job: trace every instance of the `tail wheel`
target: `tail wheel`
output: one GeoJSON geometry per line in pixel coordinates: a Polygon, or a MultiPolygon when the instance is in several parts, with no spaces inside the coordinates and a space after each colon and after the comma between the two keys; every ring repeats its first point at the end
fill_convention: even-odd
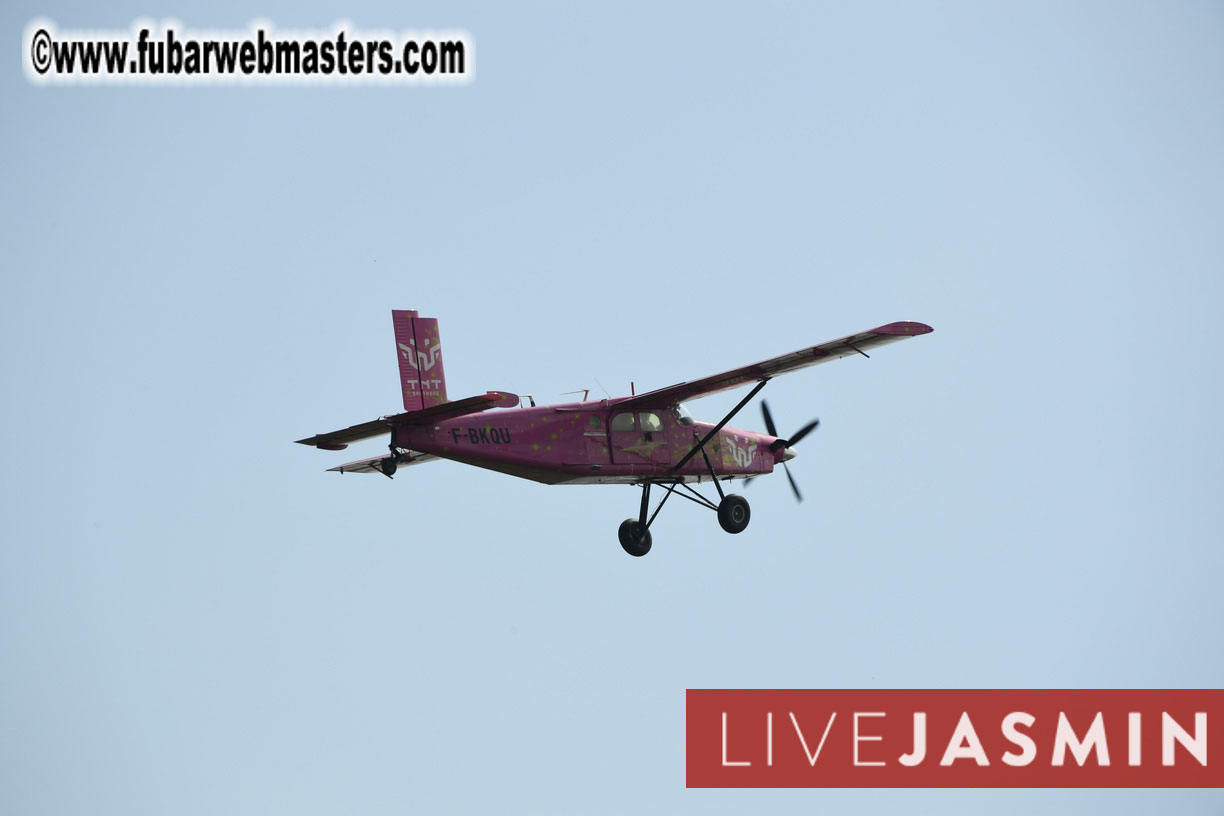
{"type": "Polygon", "coordinates": [[[618,530],[618,535],[622,548],[631,556],[640,557],[645,555],[650,551],[652,544],[652,537],[650,531],[637,519],[630,518],[622,522],[618,530]]]}
{"type": "Polygon", "coordinates": [[[740,494],[727,494],[718,506],[718,519],[721,526],[728,533],[737,534],[743,531],[748,526],[751,514],[748,502],[740,494]]]}

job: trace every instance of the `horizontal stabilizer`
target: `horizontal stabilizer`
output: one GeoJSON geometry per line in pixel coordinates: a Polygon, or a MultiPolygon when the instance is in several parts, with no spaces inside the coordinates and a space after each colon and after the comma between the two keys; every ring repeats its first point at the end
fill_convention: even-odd
{"type": "Polygon", "coordinates": [[[389,454],[381,454],[377,456],[348,463],[327,469],[329,472],[352,473],[381,473],[388,476],[387,469],[394,473],[395,468],[419,464],[438,459],[439,457],[417,451],[399,450],[395,457],[395,467],[388,468],[385,463],[391,458],[389,454]]]}
{"type": "Polygon", "coordinates": [[[444,403],[422,409],[384,417],[347,428],[298,440],[295,442],[327,450],[343,450],[350,443],[390,433],[394,426],[424,424],[480,412],[494,408],[516,407],[519,402],[518,396],[507,392],[490,391],[482,395],[444,403]]]}

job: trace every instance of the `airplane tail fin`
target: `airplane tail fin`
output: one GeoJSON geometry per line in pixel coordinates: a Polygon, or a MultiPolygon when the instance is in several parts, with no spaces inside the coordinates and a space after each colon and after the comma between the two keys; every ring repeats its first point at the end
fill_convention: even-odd
{"type": "Polygon", "coordinates": [[[435,318],[420,318],[416,310],[393,310],[392,313],[404,407],[406,411],[417,411],[447,402],[446,390],[438,322],[435,318]]]}

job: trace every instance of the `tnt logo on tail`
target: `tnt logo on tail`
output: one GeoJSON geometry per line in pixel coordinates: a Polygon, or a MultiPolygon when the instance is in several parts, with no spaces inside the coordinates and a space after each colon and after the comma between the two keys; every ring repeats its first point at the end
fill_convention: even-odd
{"type": "MultiPolygon", "coordinates": [[[[403,356],[413,367],[423,371],[430,371],[440,358],[441,347],[440,343],[430,348],[428,354],[424,351],[417,350],[415,346],[415,339],[409,339],[409,346],[399,342],[398,346],[402,351],[403,356]]],[[[427,338],[424,343],[427,348],[430,342],[427,338]]]]}
{"type": "Polygon", "coordinates": [[[393,310],[393,321],[397,346],[400,377],[405,410],[412,411],[447,402],[440,337],[437,320],[432,318],[420,318],[416,310],[393,310]]]}

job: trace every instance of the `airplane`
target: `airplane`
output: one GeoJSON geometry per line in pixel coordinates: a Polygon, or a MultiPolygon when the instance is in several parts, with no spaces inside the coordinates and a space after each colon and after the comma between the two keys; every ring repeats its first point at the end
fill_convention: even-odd
{"type": "Polygon", "coordinates": [[[404,412],[295,441],[300,444],[336,452],[357,441],[389,434],[389,452],[328,469],[339,473],[381,473],[390,478],[401,468],[443,458],[547,484],[628,484],[642,487],[638,517],[624,520],[617,531],[620,544],[629,555],[643,557],[652,547],[651,525],[670,496],[675,494],[716,512],[720,526],[731,535],[744,532],[751,518],[750,506],[742,495],[724,492],[721,482],[765,476],[781,463],[798,501],[803,499],[786,463],[796,457],[795,446],[819,425],[815,419],[787,437],[779,437],[767,403],[760,403],[767,434],[727,427],[727,423],[776,375],[850,356],[933,331],[929,325],[908,321],[896,322],[720,373],[631,396],[568,403],[538,407],[529,394],[527,407],[518,395],[498,390],[449,402],[447,396],[438,319],[420,317],[416,310],[392,310],[404,412]],[[749,384],[755,387],[716,424],[695,420],[683,402],[749,384]],[[690,486],[712,481],[719,498],[717,504],[690,486]],[[648,512],[652,485],[666,491],[652,513],[648,512]]]}

